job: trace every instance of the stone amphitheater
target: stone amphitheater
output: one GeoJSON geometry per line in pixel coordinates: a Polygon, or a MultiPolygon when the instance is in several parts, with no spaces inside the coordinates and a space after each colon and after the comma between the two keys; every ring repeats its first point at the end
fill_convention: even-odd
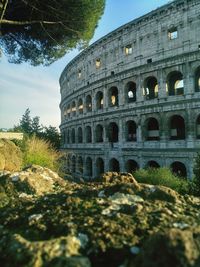
{"type": "Polygon", "coordinates": [[[65,68],[60,77],[61,99],[60,107],[61,111],[61,130],[63,141],[62,149],[68,153],[67,166],[69,172],[76,176],[91,179],[106,171],[126,171],[131,172],[138,168],[166,166],[171,168],[174,172],[181,176],[191,178],[193,174],[194,159],[200,148],[200,0],[176,0],[122,26],[97,41],[74,58],[65,68]]]}

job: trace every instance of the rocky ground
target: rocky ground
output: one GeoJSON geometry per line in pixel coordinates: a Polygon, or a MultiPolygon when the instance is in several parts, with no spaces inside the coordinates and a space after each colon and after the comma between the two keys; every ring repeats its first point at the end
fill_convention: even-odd
{"type": "Polygon", "coordinates": [[[112,266],[123,267],[200,267],[200,199],[190,196],[182,196],[170,189],[165,187],[142,184],[138,184],[130,174],[107,173],[97,182],[81,184],[65,181],[55,173],[48,169],[37,166],[32,166],[20,172],[2,172],[0,178],[0,266],[13,267],[48,267],[87,267],[91,266],[100,267],[112,266]]]}

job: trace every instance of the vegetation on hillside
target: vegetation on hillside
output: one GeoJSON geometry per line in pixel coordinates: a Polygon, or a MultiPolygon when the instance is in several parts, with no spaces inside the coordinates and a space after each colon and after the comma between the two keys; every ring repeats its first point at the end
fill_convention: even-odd
{"type": "Polygon", "coordinates": [[[137,170],[134,172],[134,176],[137,181],[141,183],[146,183],[154,185],[161,185],[166,186],[182,194],[189,193],[190,183],[190,182],[185,179],[181,179],[181,178],[173,174],[171,170],[170,169],[165,167],[166,168],[153,168],[141,169],[137,170]]]}
{"type": "Polygon", "coordinates": [[[65,55],[70,49],[79,46],[87,46],[94,33],[95,28],[97,27],[98,21],[103,13],[105,5],[105,0],[59,0],[61,1],[47,0],[40,1],[34,0],[13,0],[2,0],[0,3],[0,47],[8,57],[9,62],[16,63],[27,62],[33,65],[48,65],[65,55]]]}
{"type": "Polygon", "coordinates": [[[51,125],[48,127],[44,127],[44,126],[40,124],[40,118],[37,116],[31,118],[30,111],[30,109],[26,109],[25,113],[23,114],[21,119],[20,120],[18,125],[13,127],[14,128],[9,130],[17,132],[22,132],[27,136],[29,137],[35,135],[35,136],[48,142],[56,149],[59,149],[60,147],[60,135],[56,127],[51,126],[51,125]]]}
{"type": "Polygon", "coordinates": [[[32,137],[26,138],[23,144],[23,163],[24,167],[31,164],[35,164],[43,167],[47,167],[51,169],[52,170],[59,171],[59,165],[58,160],[60,157],[60,153],[55,150],[50,143],[44,140],[37,138],[34,134],[32,137]]]}

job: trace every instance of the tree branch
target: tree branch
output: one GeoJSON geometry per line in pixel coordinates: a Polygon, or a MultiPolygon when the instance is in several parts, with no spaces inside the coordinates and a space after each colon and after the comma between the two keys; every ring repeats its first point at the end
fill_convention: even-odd
{"type": "Polygon", "coordinates": [[[67,29],[70,31],[74,32],[78,34],[79,34],[79,31],[75,30],[72,29],[63,24],[63,21],[42,21],[38,20],[26,21],[15,21],[3,19],[0,21],[0,25],[2,24],[6,24],[20,26],[26,25],[39,24],[43,24],[54,25],[58,24],[62,25],[67,29]]]}
{"type": "Polygon", "coordinates": [[[0,22],[1,22],[3,18],[8,4],[8,0],[5,0],[2,11],[0,18],[0,22]]]}

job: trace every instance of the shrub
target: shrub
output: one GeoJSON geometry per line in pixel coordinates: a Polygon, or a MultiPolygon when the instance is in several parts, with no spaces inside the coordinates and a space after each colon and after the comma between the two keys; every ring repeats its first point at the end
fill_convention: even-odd
{"type": "Polygon", "coordinates": [[[23,150],[24,154],[23,159],[23,165],[26,166],[31,164],[35,164],[52,169],[53,170],[57,171],[59,167],[58,164],[58,159],[60,155],[61,154],[56,151],[55,151],[49,142],[45,141],[34,136],[28,138],[24,141],[23,150]]]}
{"type": "Polygon", "coordinates": [[[196,196],[200,196],[200,153],[198,153],[196,159],[195,157],[194,168],[194,173],[195,177],[193,179],[191,183],[190,189],[190,193],[196,195],[196,196]]]}
{"type": "Polygon", "coordinates": [[[154,185],[161,185],[166,186],[182,194],[188,193],[189,191],[189,183],[186,179],[180,178],[173,174],[169,168],[149,168],[147,169],[140,169],[135,171],[133,175],[138,182],[142,183],[146,183],[154,185]]]}

